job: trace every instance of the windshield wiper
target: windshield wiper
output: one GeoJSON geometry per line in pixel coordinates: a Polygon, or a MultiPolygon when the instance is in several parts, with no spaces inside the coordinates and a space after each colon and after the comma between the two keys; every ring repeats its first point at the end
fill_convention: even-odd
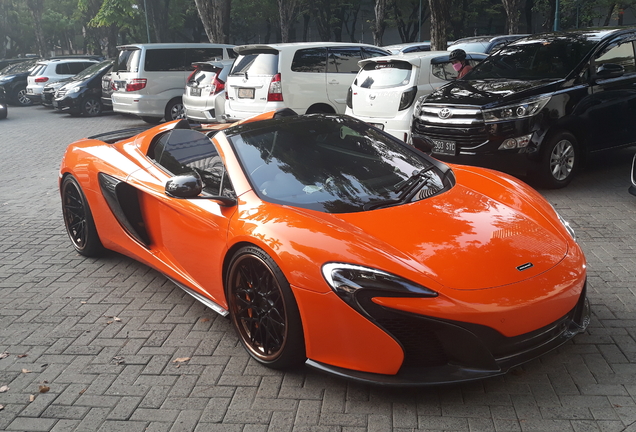
{"type": "Polygon", "coordinates": [[[399,194],[397,198],[393,199],[381,200],[367,203],[362,207],[366,211],[391,206],[408,202],[412,199],[420,188],[430,181],[430,177],[423,175],[433,169],[433,165],[429,167],[414,171],[410,177],[397,183],[395,186],[394,192],[399,194]]]}

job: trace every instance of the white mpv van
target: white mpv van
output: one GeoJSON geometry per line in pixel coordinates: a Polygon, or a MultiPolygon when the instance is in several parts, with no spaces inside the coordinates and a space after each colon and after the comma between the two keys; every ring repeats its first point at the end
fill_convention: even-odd
{"type": "MultiPolygon", "coordinates": [[[[347,114],[366,122],[410,144],[412,118],[416,101],[421,97],[429,94],[446,83],[455,79],[458,74],[452,67],[448,51],[430,51],[394,55],[387,57],[362,60],[359,64],[361,68],[347,93],[347,114]]],[[[467,53],[466,58],[470,65],[474,66],[488,55],[480,53],[467,53]]]]}
{"type": "Polygon", "coordinates": [[[359,69],[358,61],[369,58],[389,55],[387,51],[372,45],[349,43],[327,42],[312,42],[263,45],[246,45],[233,48],[239,54],[230,72],[226,85],[225,117],[230,120],[239,120],[259,113],[286,108],[290,108],[299,114],[323,112],[328,113],[344,113],[347,91],[359,69]]]}
{"type": "Polygon", "coordinates": [[[164,44],[132,44],[118,47],[120,51],[111,73],[112,99],[114,112],[137,115],[149,123],[159,123],[163,118],[170,120],[184,117],[182,97],[187,78],[194,69],[193,63],[213,60],[230,59],[236,57],[233,45],[202,43],[168,43],[164,44]]]}

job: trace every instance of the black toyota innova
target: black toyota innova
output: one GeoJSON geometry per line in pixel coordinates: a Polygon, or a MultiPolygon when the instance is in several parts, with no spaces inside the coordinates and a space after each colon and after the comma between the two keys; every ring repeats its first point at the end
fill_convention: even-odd
{"type": "Polygon", "coordinates": [[[448,84],[417,102],[412,127],[412,139],[415,146],[447,162],[484,166],[519,175],[527,175],[529,181],[548,188],[559,188],[567,185],[585,158],[599,151],[636,144],[636,66],[634,52],[636,29],[632,28],[533,35],[513,42],[489,57],[461,79],[448,84]]]}

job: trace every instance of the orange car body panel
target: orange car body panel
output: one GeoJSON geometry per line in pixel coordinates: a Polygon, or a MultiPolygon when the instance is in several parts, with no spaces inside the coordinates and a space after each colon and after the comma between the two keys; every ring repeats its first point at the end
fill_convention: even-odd
{"type": "Polygon", "coordinates": [[[369,266],[404,277],[439,293],[436,298],[374,298],[375,303],[404,312],[486,325],[509,337],[525,333],[559,319],[574,307],[585,283],[585,257],[541,195],[511,177],[479,168],[452,166],[458,184],[447,192],[418,202],[368,212],[333,214],[263,202],[253,190],[223,132],[213,137],[239,199],[237,205],[229,208],[208,200],[178,200],[166,196],[164,188],[169,176],[145,155],[156,133],[173,128],[176,122],[160,125],[131,139],[109,144],[96,140],[82,140],[70,146],[62,162],[61,176],[70,173],[78,179],[90,204],[97,230],[105,247],[137,259],[227,308],[223,284],[223,268],[232,247],[249,242],[267,251],[287,277],[300,308],[308,358],[339,367],[383,374],[396,374],[404,357],[401,347],[391,336],[342,301],[329,287],[319,269],[325,262],[341,262],[369,266]],[[102,194],[96,174],[103,171],[139,189],[140,203],[151,245],[147,248],[127,234],[114,216],[102,194]],[[527,263],[531,255],[532,266],[523,272],[516,268],[527,263]]]}

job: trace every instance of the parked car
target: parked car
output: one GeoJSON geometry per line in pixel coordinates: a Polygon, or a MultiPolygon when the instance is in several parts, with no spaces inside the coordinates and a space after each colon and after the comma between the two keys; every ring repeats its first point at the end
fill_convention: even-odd
{"type": "Polygon", "coordinates": [[[225,85],[233,60],[227,60],[216,62],[202,62],[193,64],[196,68],[192,74],[188,78],[183,96],[183,103],[185,110],[185,114],[187,119],[205,123],[214,122],[222,122],[223,120],[225,101],[225,85]]]}
{"type": "Polygon", "coordinates": [[[263,45],[245,45],[234,48],[238,55],[230,72],[226,85],[226,118],[236,120],[272,110],[289,108],[298,113],[345,113],[347,91],[359,70],[358,61],[367,58],[390,55],[388,51],[372,45],[332,42],[312,42],[263,45]]]}
{"type": "Polygon", "coordinates": [[[102,90],[101,94],[101,98],[102,106],[106,109],[113,110],[112,100],[112,96],[113,88],[111,79],[112,73],[112,67],[111,70],[105,74],[102,78],[101,85],[102,90]]]}
{"type": "Polygon", "coordinates": [[[631,172],[631,185],[629,189],[629,191],[631,194],[636,196],[636,155],[635,153],[633,160],[631,172]]]}
{"type": "Polygon", "coordinates": [[[514,35],[478,36],[459,39],[448,45],[448,50],[451,51],[457,49],[461,49],[467,52],[480,52],[488,54],[495,51],[512,42],[527,36],[527,34],[516,34],[514,35]]]}
{"type": "Polygon", "coordinates": [[[148,123],[157,123],[164,119],[169,120],[185,118],[182,97],[187,78],[193,70],[192,63],[216,60],[227,60],[235,57],[232,45],[201,43],[182,43],[178,44],[139,44],[119,46],[119,55],[111,73],[111,85],[113,89],[111,96],[114,112],[137,115],[148,123]]]}
{"type": "Polygon", "coordinates": [[[598,151],[631,145],[636,142],[636,69],[633,43],[636,39],[636,29],[608,30],[541,34],[518,40],[491,55],[463,78],[447,85],[428,96],[416,107],[412,133],[413,144],[445,161],[490,167],[520,175],[529,175],[529,180],[548,188],[564,187],[570,182],[585,158],[598,151]]]}
{"type": "Polygon", "coordinates": [[[21,58],[0,59],[0,71],[10,65],[13,65],[26,61],[37,59],[37,57],[19,57],[21,58]]]}
{"type": "MultiPolygon", "coordinates": [[[[428,94],[450,81],[457,78],[457,73],[453,68],[447,51],[428,51],[373,58],[360,61],[359,64],[361,68],[348,91],[346,114],[367,122],[410,144],[410,130],[413,117],[414,103],[418,98],[428,94]]],[[[486,54],[476,53],[468,53],[466,59],[472,67],[485,58],[486,54]]]]}
{"type": "Polygon", "coordinates": [[[7,118],[8,112],[8,108],[6,98],[6,94],[4,89],[0,87],[0,119],[4,119],[7,118]]]}
{"type": "Polygon", "coordinates": [[[101,100],[102,86],[102,77],[110,71],[113,64],[113,60],[106,60],[89,67],[72,78],[69,82],[65,84],[56,91],[53,101],[53,106],[58,109],[65,111],[73,115],[94,116],[101,114],[103,108],[101,100]]]}
{"type": "Polygon", "coordinates": [[[53,103],[55,92],[64,85],[72,80],[72,76],[68,78],[65,78],[59,81],[47,84],[43,87],[42,94],[42,100],[41,104],[46,107],[53,107],[53,103]]]}
{"type": "Polygon", "coordinates": [[[414,42],[398,44],[382,47],[394,55],[401,53],[421,52],[425,52],[430,51],[430,41],[424,42],[414,42]]]}
{"type": "Polygon", "coordinates": [[[493,377],[558,347],[585,330],[591,320],[586,291],[586,261],[570,227],[538,192],[509,176],[480,168],[447,165],[354,118],[335,114],[292,115],[283,116],[266,113],[234,125],[224,124],[192,129],[186,120],[174,121],[141,133],[121,131],[85,139],[68,146],[62,161],[59,178],[64,223],[74,249],[82,255],[97,256],[105,247],[129,256],[157,269],[210,309],[229,318],[247,352],[257,363],[280,370],[304,363],[319,370],[364,382],[402,385],[447,383],[493,377]]]}
{"type": "Polygon", "coordinates": [[[22,106],[27,106],[32,104],[32,102],[27,96],[27,92],[26,88],[28,75],[36,66],[38,60],[34,59],[7,66],[0,73],[0,86],[4,88],[6,92],[8,100],[12,103],[22,106]]]}
{"type": "Polygon", "coordinates": [[[27,91],[26,96],[34,103],[40,104],[42,101],[42,93],[45,85],[73,76],[77,74],[86,68],[98,62],[97,60],[86,58],[58,58],[60,59],[42,60],[37,62],[36,66],[29,74],[27,78],[28,83],[26,87],[27,91]]]}

